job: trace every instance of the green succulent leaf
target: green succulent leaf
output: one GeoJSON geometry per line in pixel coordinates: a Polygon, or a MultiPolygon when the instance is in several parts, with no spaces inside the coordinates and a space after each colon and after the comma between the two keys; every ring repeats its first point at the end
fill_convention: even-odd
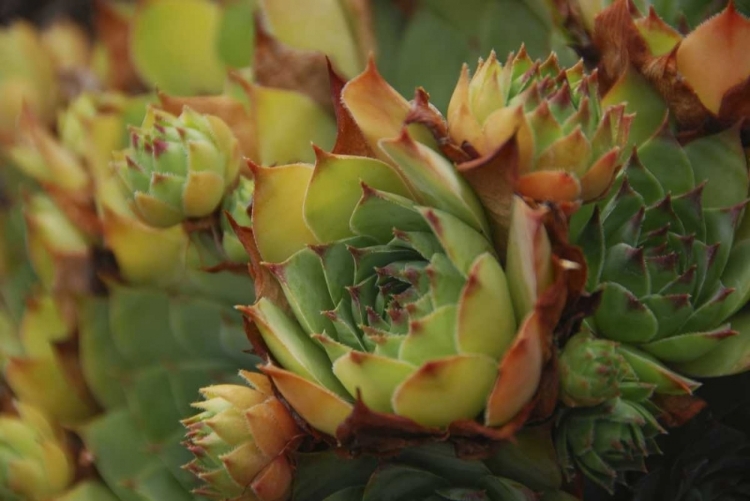
{"type": "Polygon", "coordinates": [[[236,366],[252,366],[259,359],[243,353],[245,340],[239,313],[228,311],[226,305],[200,298],[171,295],[159,290],[113,286],[107,298],[88,298],[82,304],[80,311],[81,365],[87,382],[106,412],[83,427],[81,433],[87,448],[96,455],[98,468],[107,484],[120,499],[138,501],[154,499],[193,499],[190,490],[196,486],[189,473],[180,467],[190,459],[190,454],[181,444],[183,432],[178,422],[194,413],[191,405],[198,389],[220,379],[231,381],[236,377],[236,366]]]}
{"type": "Polygon", "coordinates": [[[161,0],[140,6],[135,15],[131,38],[131,47],[134,63],[143,77],[153,85],[172,94],[185,95],[220,92],[225,80],[225,68],[220,58],[216,45],[221,13],[218,6],[208,0],[161,0]]]}
{"type": "Polygon", "coordinates": [[[229,0],[222,8],[220,19],[220,26],[218,30],[218,52],[224,63],[230,67],[241,68],[249,66],[253,60],[255,37],[255,30],[254,17],[256,10],[257,0],[229,0]]]}

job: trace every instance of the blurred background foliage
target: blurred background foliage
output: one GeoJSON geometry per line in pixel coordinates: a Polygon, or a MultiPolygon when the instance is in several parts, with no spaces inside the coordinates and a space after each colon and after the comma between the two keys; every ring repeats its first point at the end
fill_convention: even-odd
{"type": "MultiPolygon", "coordinates": [[[[386,79],[403,95],[410,97],[418,85],[430,92],[432,103],[445,112],[460,67],[466,61],[472,66],[478,58],[485,57],[493,49],[502,61],[510,51],[515,52],[522,42],[532,58],[543,58],[551,51],[555,51],[562,65],[570,65],[579,57],[569,46],[570,40],[556,27],[552,16],[554,0],[377,0],[371,2],[377,50],[378,68],[386,79]]],[[[24,17],[42,25],[61,15],[71,16],[84,25],[91,26],[94,0],[3,0],[0,4],[0,23],[6,23],[13,18],[24,17]]],[[[728,0],[637,0],[638,6],[652,5],[665,18],[677,19],[687,27],[694,25],[708,13],[718,12],[728,0]]],[[[750,14],[750,0],[734,0],[739,11],[750,14]]],[[[244,20],[241,12],[236,12],[231,18],[244,20]]],[[[235,38],[223,42],[236,44],[239,40],[235,38]]],[[[246,37],[254,36],[251,29],[246,37]]]]}

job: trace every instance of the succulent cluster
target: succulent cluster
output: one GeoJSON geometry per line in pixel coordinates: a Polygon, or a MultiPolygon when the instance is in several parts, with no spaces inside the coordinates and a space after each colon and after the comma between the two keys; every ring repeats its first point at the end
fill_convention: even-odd
{"type": "Polygon", "coordinates": [[[74,474],[73,458],[63,431],[40,412],[31,406],[20,405],[17,416],[6,414],[0,416],[0,442],[3,452],[0,468],[0,478],[2,482],[0,489],[4,499],[14,500],[19,499],[39,500],[48,499],[61,493],[71,484],[74,474]]]}
{"type": "Polygon", "coordinates": [[[92,38],[71,20],[57,19],[41,28],[19,21],[0,29],[0,498],[12,501],[377,501],[734,500],[748,495],[747,371],[750,367],[750,219],[747,215],[750,64],[742,49],[750,39],[750,22],[734,7],[685,5],[681,19],[672,4],[559,0],[547,3],[468,0],[465,6],[449,2],[240,0],[98,1],[92,11],[92,38]],[[488,54],[471,73],[469,61],[488,54]]]}
{"type": "Polygon", "coordinates": [[[222,120],[210,115],[201,115],[186,107],[178,118],[154,108],[149,108],[142,127],[131,131],[131,144],[129,149],[117,154],[114,165],[127,191],[133,195],[132,206],[134,212],[149,225],[156,227],[170,227],[188,218],[208,217],[219,206],[226,192],[233,188],[239,174],[241,159],[239,144],[229,128],[222,120]]]}
{"type": "Polygon", "coordinates": [[[301,432],[283,403],[273,395],[273,389],[269,380],[261,374],[242,371],[240,376],[253,387],[237,385],[216,385],[204,388],[200,391],[206,400],[193,405],[203,412],[183,421],[188,430],[186,445],[197,458],[185,466],[208,484],[212,489],[198,492],[209,497],[230,497],[234,499],[258,499],[270,501],[286,499],[289,493],[293,471],[286,451],[291,449],[291,443],[301,432]]]}
{"type": "Polygon", "coordinates": [[[534,199],[556,201],[595,200],[603,196],[612,184],[626,146],[632,117],[624,114],[624,104],[604,108],[599,104],[597,74],[584,75],[582,62],[566,71],[561,69],[555,55],[542,62],[534,62],[523,48],[515,55],[511,54],[506,65],[500,65],[493,52],[487,61],[481,61],[471,79],[465,64],[447,110],[448,131],[452,139],[464,149],[481,156],[489,154],[506,143],[513,134],[517,137],[519,152],[517,189],[520,194],[534,199]]]}

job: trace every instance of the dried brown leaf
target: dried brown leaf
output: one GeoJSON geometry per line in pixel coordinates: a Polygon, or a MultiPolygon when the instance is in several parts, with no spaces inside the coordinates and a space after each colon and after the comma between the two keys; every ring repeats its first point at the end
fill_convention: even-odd
{"type": "Polygon", "coordinates": [[[416,89],[415,96],[405,120],[406,125],[416,123],[423,125],[430,131],[437,142],[443,154],[455,163],[461,163],[469,161],[476,157],[472,155],[460,147],[452,138],[449,133],[447,123],[441,114],[433,107],[429,105],[429,95],[422,87],[416,89]]]}
{"type": "Polygon", "coordinates": [[[94,0],[94,26],[99,38],[105,47],[109,60],[108,87],[131,93],[135,93],[144,90],[145,86],[135,68],[130,53],[130,20],[117,10],[111,3],[104,0],[94,0]]]}
{"type": "Polygon", "coordinates": [[[330,91],[330,99],[332,103],[336,118],[337,124],[337,133],[336,142],[331,152],[337,154],[361,156],[375,158],[375,155],[363,133],[342,101],[341,94],[346,82],[333,68],[329,60],[328,63],[328,68],[330,91]]]}
{"type": "Polygon", "coordinates": [[[326,109],[331,110],[332,106],[330,96],[326,56],[319,52],[293,48],[284,44],[271,34],[261,17],[256,17],[254,60],[253,71],[257,83],[264,86],[295,91],[306,95],[326,109]]]}

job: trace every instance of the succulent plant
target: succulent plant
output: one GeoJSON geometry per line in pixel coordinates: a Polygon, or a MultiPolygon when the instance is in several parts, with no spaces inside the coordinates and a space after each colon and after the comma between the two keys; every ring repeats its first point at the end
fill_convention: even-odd
{"type": "Polygon", "coordinates": [[[555,24],[553,14],[543,2],[521,2],[511,3],[501,0],[471,0],[463,4],[449,1],[409,2],[392,0],[375,3],[372,7],[378,52],[378,64],[386,78],[401,94],[408,95],[418,86],[424,87],[437,107],[443,111],[447,108],[453,89],[456,73],[464,63],[475,61],[493,50],[504,56],[524,44],[533,58],[545,57],[552,52],[556,52],[563,65],[569,66],[575,63],[576,55],[568,46],[563,34],[555,24]]]}
{"type": "Polygon", "coordinates": [[[650,132],[658,129],[667,106],[678,129],[686,137],[699,137],[733,125],[749,116],[745,107],[746,89],[750,76],[750,66],[742,50],[750,39],[750,20],[738,12],[732,2],[720,13],[706,20],[685,36],[668,25],[653,12],[646,16],[628,8],[627,1],[616,1],[599,15],[596,22],[594,42],[601,56],[598,66],[605,103],[610,95],[619,101],[626,100],[630,111],[638,111],[637,123],[648,124],[650,132]]]}
{"type": "Polygon", "coordinates": [[[274,396],[270,380],[264,375],[242,371],[240,375],[247,385],[215,385],[200,389],[205,401],[192,404],[202,412],[182,422],[188,430],[186,445],[196,458],[185,467],[207,483],[195,493],[218,499],[276,501],[287,499],[290,492],[293,469],[287,454],[294,450],[290,443],[302,433],[284,404],[274,396]]]}
{"type": "Polygon", "coordinates": [[[736,128],[698,139],[683,147],[665,130],[641,145],[608,200],[574,215],[574,240],[583,248],[589,268],[589,287],[602,287],[601,303],[589,322],[596,335],[624,343],[619,351],[627,359],[642,381],[655,384],[657,393],[690,392],[697,384],[678,375],[683,374],[700,377],[724,375],[747,370],[747,362],[725,359],[725,363],[716,363],[711,353],[724,343],[744,345],[745,334],[732,329],[730,316],[748,300],[747,285],[744,281],[746,254],[743,236],[735,237],[748,188],[746,162],[736,128]],[[658,360],[672,368],[667,370],[658,360]]]}
{"type": "MultiPolygon", "coordinates": [[[[482,412],[485,426],[499,427],[513,421],[530,402],[540,380],[554,307],[542,311],[539,303],[558,276],[544,224],[545,208],[533,209],[517,198],[513,203],[506,272],[498,262],[481,204],[451,163],[405,130],[398,137],[376,141],[378,131],[387,133],[397,116],[379,120],[383,112],[367,108],[354,87],[370,81],[378,91],[396,93],[380,86],[372,67],[341,90],[342,102],[381,159],[318,151],[316,165],[296,164],[268,168],[253,166],[256,184],[252,218],[254,239],[248,248],[252,258],[267,263],[255,271],[259,302],[243,310],[253,319],[276,364],[263,368],[291,406],[316,429],[333,436],[352,409],[354,398],[376,413],[404,418],[423,426],[445,428],[455,422],[467,423],[482,412]],[[442,405],[447,397],[453,405],[442,405]]],[[[392,104],[380,99],[381,110],[392,104]]],[[[397,96],[394,107],[401,108],[397,96]]]]}
{"type": "MultiPolygon", "coordinates": [[[[642,18],[628,1],[509,2],[504,0],[431,1],[154,0],[135,4],[96,2],[92,44],[72,25],[58,22],[40,36],[25,24],[12,25],[0,38],[0,251],[0,407],[0,498],[48,501],[187,501],[204,498],[313,501],[448,500],[571,501],[579,472],[607,490],[636,477],[663,430],[655,415],[669,425],[704,405],[690,395],[703,379],[746,371],[750,361],[750,220],[747,216],[747,60],[743,52],[750,24],[731,6],[684,37],[652,13],[642,18]],[[585,74],[554,22],[560,23],[595,73],[585,74]],[[410,103],[379,74],[375,60],[401,91],[423,83],[410,103]],[[491,53],[471,77],[464,62],[491,53]],[[13,393],[20,415],[11,414],[6,388],[13,393]],[[524,43],[503,65],[495,57],[524,43]],[[554,46],[559,55],[533,60],[554,46]]],[[[674,480],[671,460],[653,460],[663,495],[720,499],[725,479],[737,480],[731,495],[745,495],[740,472],[747,454],[738,434],[710,434],[731,456],[700,465],[688,457],[674,463],[693,472],[692,482],[674,480]]],[[[719,5],[682,2],[689,24],[719,5]]],[[[670,2],[654,2],[667,21],[687,31],[670,2]]]]}
{"type": "Polygon", "coordinates": [[[654,437],[665,432],[648,409],[638,402],[619,398],[615,398],[597,406],[564,410],[558,417],[556,441],[556,446],[562,468],[570,476],[578,467],[588,477],[612,492],[616,482],[624,482],[625,471],[645,471],[645,456],[659,452],[654,437]]]}
{"type": "Polygon", "coordinates": [[[79,320],[81,366],[85,380],[104,411],[77,429],[87,449],[96,459],[97,469],[106,483],[119,498],[125,500],[194,499],[189,492],[198,486],[194,476],[181,468],[192,457],[181,444],[185,432],[179,422],[195,413],[190,404],[200,388],[213,383],[231,383],[235,381],[236,368],[257,363],[257,357],[243,353],[246,349],[238,316],[230,307],[235,301],[195,295],[170,293],[154,288],[112,285],[106,297],[88,297],[81,305],[79,320]]]}
{"type": "Polygon", "coordinates": [[[625,358],[619,351],[617,343],[609,340],[595,338],[590,332],[583,330],[567,341],[559,357],[560,385],[560,399],[568,407],[589,407],[597,405],[625,394],[642,393],[650,394],[654,388],[639,382],[635,373],[625,358]]]}
{"type": "MultiPolygon", "coordinates": [[[[507,464],[494,458],[484,461],[459,458],[447,444],[433,444],[428,446],[405,448],[396,456],[378,461],[369,457],[343,459],[330,452],[301,454],[298,461],[298,475],[295,480],[293,499],[301,501],[324,500],[354,501],[384,499],[424,501],[428,500],[529,501],[551,500],[571,501],[575,498],[559,490],[560,475],[555,462],[551,460],[552,475],[544,477],[548,484],[536,484],[532,487],[524,483],[524,479],[508,476],[507,464]]],[[[526,473],[540,466],[538,461],[527,463],[526,473]]],[[[517,459],[524,457],[522,451],[517,459]]]]}
{"type": "MultiPolygon", "coordinates": [[[[618,342],[614,352],[619,362],[605,373],[612,377],[615,367],[628,369],[627,382],[618,384],[619,399],[602,403],[598,407],[561,410],[561,416],[585,416],[613,406],[613,402],[642,402],[637,411],[645,425],[642,435],[648,439],[654,415],[678,417],[676,422],[685,421],[701,407],[695,403],[677,409],[668,395],[690,394],[701,384],[693,379],[724,376],[746,371],[750,365],[750,339],[747,328],[747,314],[741,310],[749,298],[747,287],[748,258],[745,207],[748,192],[747,159],[743,149],[741,125],[733,126],[727,115],[695,103],[709,95],[691,87],[690,72],[682,74],[684,61],[695,60],[703,50],[692,40],[700,40],[721,25],[728,29],[714,39],[720,44],[726,35],[742,37],[743,20],[731,7],[684,39],[652,12],[648,17],[631,16],[624,2],[617,2],[598,16],[594,39],[602,53],[599,69],[604,91],[603,106],[626,99],[628,111],[637,113],[631,128],[631,143],[635,145],[633,155],[606,198],[596,204],[584,205],[571,219],[571,237],[583,249],[588,267],[588,290],[601,290],[601,300],[592,317],[585,321],[594,336],[618,342]],[[646,401],[649,386],[654,390],[654,401],[667,407],[661,410],[646,401]],[[681,64],[673,58],[681,51],[687,55],[681,64]]],[[[638,446],[620,448],[631,456],[609,452],[609,456],[592,454],[593,443],[608,444],[613,433],[592,426],[587,440],[567,449],[570,456],[565,461],[611,492],[615,481],[625,483],[625,471],[644,467],[643,458],[653,450],[638,437],[632,441],[638,446]]],[[[577,389],[593,387],[594,381],[605,382],[590,376],[579,379],[577,389]]],[[[557,437],[573,435],[560,420],[557,437]]],[[[725,91],[714,87],[714,98],[725,91]]]]}
{"type": "Polygon", "coordinates": [[[494,53],[485,61],[481,61],[474,75],[470,79],[468,65],[464,66],[447,110],[447,126],[451,139],[474,156],[485,156],[494,152],[515,135],[519,150],[517,192],[536,200],[574,201],[579,199],[590,201],[602,197],[610,187],[621,164],[622,153],[627,143],[631,117],[624,115],[624,105],[603,108],[599,102],[596,74],[584,75],[582,63],[566,71],[561,70],[554,54],[544,62],[531,60],[523,47],[516,55],[510,54],[506,65],[499,63],[494,53]]]}
{"type": "Polygon", "coordinates": [[[0,417],[0,496],[10,501],[42,501],[55,498],[64,492],[73,481],[75,470],[75,464],[64,431],[35,408],[26,404],[17,404],[18,415],[3,413],[0,417]]]}
{"type": "MultiPolygon", "coordinates": [[[[338,421],[320,423],[299,405],[314,390],[344,412],[342,418],[351,408],[347,401],[357,395],[374,411],[399,414],[427,426],[446,426],[455,420],[472,418],[486,408],[484,423],[498,427],[512,419],[530,399],[540,378],[542,358],[542,320],[533,309],[539,291],[544,291],[551,278],[551,264],[539,256],[540,269],[522,261],[526,255],[544,253],[545,238],[536,224],[538,215],[516,202],[516,237],[511,244],[511,278],[507,279],[484,235],[447,211],[417,205],[406,196],[405,185],[388,187],[376,179],[368,181],[384,190],[366,185],[360,202],[355,191],[348,198],[357,205],[348,211],[337,211],[340,222],[323,220],[315,229],[352,232],[354,236],[337,240],[320,236],[321,246],[297,250],[282,239],[273,240],[263,213],[271,178],[300,170],[302,175],[311,176],[312,168],[295,166],[259,172],[253,221],[262,258],[275,265],[270,269],[279,280],[299,324],[266,297],[245,311],[252,317],[281,368],[266,369],[289,402],[315,426],[333,435],[338,421]],[[498,373],[519,375],[518,383],[509,379],[498,383],[498,373]],[[519,283],[521,269],[530,274],[531,283],[519,283]],[[441,403],[448,394],[454,404],[448,408],[441,403]],[[357,230],[346,229],[350,214],[357,230]],[[493,337],[480,325],[493,325],[493,337]],[[379,223],[379,213],[391,216],[379,223]],[[462,382],[472,380],[472,392],[462,382]],[[512,368],[525,366],[520,374],[512,368]]],[[[422,153],[415,143],[402,141],[404,155],[422,153]]],[[[428,172],[426,159],[418,157],[411,166],[428,172]]],[[[328,166],[345,161],[355,168],[351,159],[329,157],[328,166]]],[[[314,200],[314,188],[308,191],[307,201],[314,200]]],[[[466,202],[456,195],[456,205],[466,202]]]]}
{"type": "Polygon", "coordinates": [[[141,128],[132,132],[130,149],[123,151],[116,159],[114,168],[118,171],[125,187],[132,195],[134,212],[148,224],[158,227],[170,227],[188,218],[196,218],[208,216],[218,207],[224,196],[236,183],[240,168],[240,150],[238,142],[227,125],[217,117],[202,115],[188,108],[184,108],[179,118],[151,107],[141,128]]]}

